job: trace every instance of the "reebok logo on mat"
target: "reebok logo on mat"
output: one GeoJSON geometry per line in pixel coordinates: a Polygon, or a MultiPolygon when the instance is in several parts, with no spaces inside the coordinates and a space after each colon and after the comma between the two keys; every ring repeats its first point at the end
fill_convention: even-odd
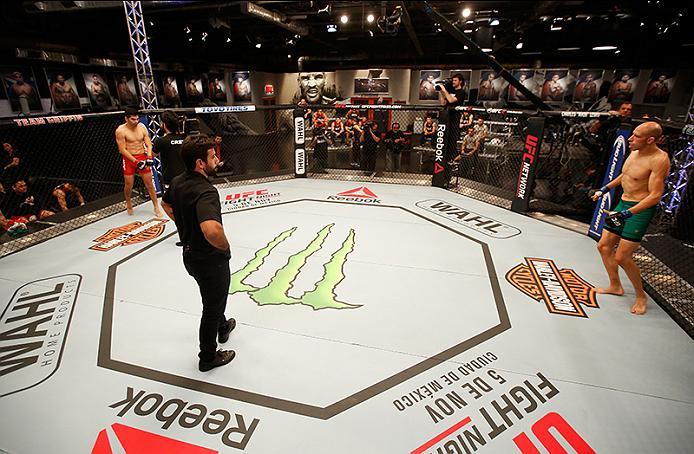
{"type": "Polygon", "coordinates": [[[218,453],[218,451],[180,441],[167,437],[120,424],[114,422],[109,429],[100,430],[92,450],[92,454],[110,454],[124,452],[127,454],[146,453],[166,453],[189,454],[211,454],[218,453]]]}
{"type": "Polygon", "coordinates": [[[374,192],[372,192],[367,186],[362,186],[357,188],[339,193],[336,195],[328,197],[328,200],[344,201],[360,203],[380,204],[381,201],[374,192]]]}
{"type": "Polygon", "coordinates": [[[120,246],[125,246],[151,240],[160,236],[165,230],[164,224],[169,220],[159,219],[152,219],[145,222],[137,221],[109,230],[103,235],[94,240],[92,240],[98,243],[88,249],[105,252],[120,246]]]}
{"type": "Polygon", "coordinates": [[[593,286],[578,276],[574,270],[565,268],[560,270],[552,260],[540,258],[531,258],[525,257],[526,263],[517,265],[506,274],[506,280],[519,290],[537,301],[543,301],[550,313],[555,314],[588,318],[582,306],[598,308],[595,290],[593,286]]]}

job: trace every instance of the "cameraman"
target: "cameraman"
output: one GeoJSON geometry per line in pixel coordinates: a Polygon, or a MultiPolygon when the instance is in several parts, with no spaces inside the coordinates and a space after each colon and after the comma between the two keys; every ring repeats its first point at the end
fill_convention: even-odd
{"type": "Polygon", "coordinates": [[[375,122],[366,121],[363,125],[361,129],[360,141],[363,146],[362,155],[361,157],[363,161],[362,166],[362,170],[372,171],[372,173],[375,169],[376,156],[379,143],[381,139],[377,131],[378,129],[378,123],[374,121],[375,122]]]}
{"type": "Polygon", "coordinates": [[[446,106],[453,107],[462,105],[466,96],[464,85],[464,79],[462,73],[456,73],[451,76],[450,85],[448,80],[441,81],[436,84],[436,89],[439,93],[439,98],[441,106],[446,106]]]}
{"type": "Polygon", "coordinates": [[[391,130],[387,131],[385,138],[385,142],[387,153],[387,170],[399,172],[401,168],[401,155],[405,145],[406,139],[402,130],[400,130],[400,124],[397,122],[392,122],[391,130]]]}
{"type": "Polygon", "coordinates": [[[314,124],[313,133],[313,138],[309,148],[313,148],[314,152],[313,154],[318,166],[317,171],[325,173],[325,170],[328,164],[328,145],[333,143],[328,136],[326,124],[322,119],[318,119],[314,124]]]}
{"type": "Polygon", "coordinates": [[[185,136],[179,132],[180,128],[180,119],[172,110],[167,110],[162,113],[161,118],[162,126],[165,134],[161,137],[156,138],[153,143],[153,152],[155,156],[159,157],[161,164],[161,178],[164,189],[168,189],[170,183],[174,177],[184,172],[185,168],[180,151],[183,140],[185,136]]]}

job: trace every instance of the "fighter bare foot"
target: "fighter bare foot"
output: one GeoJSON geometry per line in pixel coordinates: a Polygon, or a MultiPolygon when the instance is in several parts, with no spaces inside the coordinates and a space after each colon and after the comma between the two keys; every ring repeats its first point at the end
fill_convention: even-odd
{"type": "Polygon", "coordinates": [[[134,211],[132,207],[127,207],[127,214],[132,216],[134,211]]]}
{"type": "Polygon", "coordinates": [[[613,295],[622,296],[624,293],[623,287],[619,286],[610,286],[606,288],[597,288],[595,289],[596,293],[601,294],[611,294],[613,295]]]}
{"type": "Polygon", "coordinates": [[[155,216],[158,218],[163,218],[164,216],[163,212],[159,209],[155,209],[154,212],[155,216]]]}
{"type": "Polygon", "coordinates": [[[635,304],[633,305],[631,309],[631,313],[635,315],[643,315],[646,313],[647,309],[647,299],[645,296],[641,297],[637,296],[635,304]]]}

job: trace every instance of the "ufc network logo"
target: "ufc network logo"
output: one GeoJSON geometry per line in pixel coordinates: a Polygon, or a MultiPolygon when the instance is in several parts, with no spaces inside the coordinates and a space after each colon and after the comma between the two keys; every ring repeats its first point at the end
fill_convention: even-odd
{"type": "Polygon", "coordinates": [[[263,287],[255,287],[245,282],[251,275],[260,269],[275,248],[293,235],[297,228],[296,226],[279,234],[266,245],[255,253],[254,257],[245,264],[243,268],[233,273],[229,294],[247,293],[251,299],[259,305],[303,304],[309,306],[316,310],[329,308],[338,309],[356,308],[362,306],[337,300],[335,289],[345,279],[344,268],[348,255],[354,250],[355,242],[355,231],[351,229],[339,248],[323,266],[323,275],[310,291],[306,291],[298,298],[288,295],[289,291],[310,257],[321,249],[335,224],[329,224],[321,229],[305,248],[291,255],[284,266],[275,272],[269,283],[263,287]]]}
{"type": "Polygon", "coordinates": [[[523,160],[532,163],[534,162],[535,156],[537,149],[538,139],[535,135],[528,134],[526,140],[525,147],[526,151],[523,156],[523,160]]]}

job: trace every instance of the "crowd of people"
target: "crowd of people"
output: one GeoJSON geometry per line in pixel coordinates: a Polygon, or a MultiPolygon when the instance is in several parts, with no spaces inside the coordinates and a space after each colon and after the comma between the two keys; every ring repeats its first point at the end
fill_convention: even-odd
{"type": "Polygon", "coordinates": [[[12,236],[17,236],[29,231],[29,224],[53,215],[58,212],[63,212],[86,203],[80,189],[74,182],[66,181],[56,186],[49,191],[39,191],[34,188],[33,179],[19,152],[11,142],[3,142],[1,151],[0,186],[0,231],[6,232],[12,236]]]}

